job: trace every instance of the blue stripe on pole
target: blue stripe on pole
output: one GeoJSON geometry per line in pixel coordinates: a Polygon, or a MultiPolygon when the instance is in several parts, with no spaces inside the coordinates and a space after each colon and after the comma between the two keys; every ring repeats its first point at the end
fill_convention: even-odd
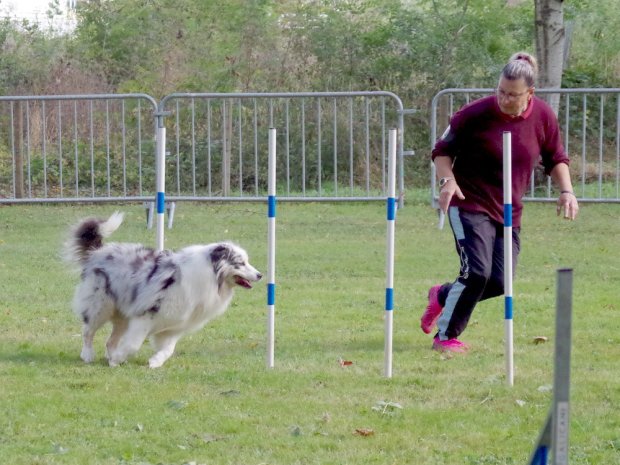
{"type": "Polygon", "coordinates": [[[268,283],[267,288],[267,304],[270,305],[275,305],[275,283],[268,283]]]}
{"type": "Polygon", "coordinates": [[[396,199],[393,197],[388,197],[387,200],[387,220],[390,221],[395,220],[396,212],[396,199]]]}
{"type": "Polygon", "coordinates": [[[548,463],[547,458],[548,460],[548,450],[547,446],[540,446],[536,451],[535,455],[534,456],[530,465],[547,465],[548,463]]]}
{"type": "Polygon", "coordinates": [[[271,218],[275,218],[276,216],[276,198],[274,195],[270,195],[269,197],[268,195],[268,217],[271,218]]]}
{"type": "Polygon", "coordinates": [[[513,303],[512,296],[505,296],[505,319],[508,320],[512,320],[513,318],[513,303]]]}
{"type": "Polygon", "coordinates": [[[157,209],[157,213],[162,215],[165,211],[165,193],[163,192],[158,192],[156,197],[157,209]]]}
{"type": "Polygon", "coordinates": [[[512,227],[512,204],[504,204],[504,226],[507,227],[512,227]]]}
{"type": "Polygon", "coordinates": [[[388,311],[392,311],[394,307],[393,296],[394,291],[393,288],[386,288],[386,306],[385,310],[388,311]]]}

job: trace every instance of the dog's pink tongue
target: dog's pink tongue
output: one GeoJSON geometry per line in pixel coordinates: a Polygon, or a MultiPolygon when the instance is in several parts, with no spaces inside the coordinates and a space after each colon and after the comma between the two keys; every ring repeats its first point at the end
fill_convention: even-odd
{"type": "Polygon", "coordinates": [[[236,276],[235,279],[236,284],[242,287],[249,289],[253,288],[248,280],[238,276],[236,276]]]}

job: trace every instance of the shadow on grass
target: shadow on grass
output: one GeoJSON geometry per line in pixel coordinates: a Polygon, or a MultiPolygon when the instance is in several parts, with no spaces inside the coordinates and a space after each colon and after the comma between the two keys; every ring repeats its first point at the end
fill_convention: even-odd
{"type": "MultiPolygon", "coordinates": [[[[20,343],[12,346],[6,344],[0,347],[0,363],[12,363],[18,365],[43,365],[48,366],[52,365],[73,366],[79,366],[85,364],[80,358],[78,353],[74,354],[56,350],[41,346],[20,343]]],[[[102,358],[93,363],[95,366],[107,364],[106,359],[102,358]]]]}

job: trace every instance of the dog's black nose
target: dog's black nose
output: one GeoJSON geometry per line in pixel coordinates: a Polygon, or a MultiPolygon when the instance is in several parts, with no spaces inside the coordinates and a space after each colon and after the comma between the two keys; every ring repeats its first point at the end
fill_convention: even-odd
{"type": "Polygon", "coordinates": [[[263,276],[262,273],[258,272],[257,275],[257,280],[261,280],[263,276]]]}

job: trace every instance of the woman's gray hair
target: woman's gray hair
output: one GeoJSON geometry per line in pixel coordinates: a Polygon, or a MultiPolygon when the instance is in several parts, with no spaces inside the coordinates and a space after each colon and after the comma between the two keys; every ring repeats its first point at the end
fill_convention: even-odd
{"type": "Polygon", "coordinates": [[[535,85],[538,73],[538,66],[535,57],[526,52],[517,52],[511,56],[508,62],[504,67],[501,73],[501,76],[510,80],[517,80],[523,78],[528,87],[532,87],[535,85]]]}

